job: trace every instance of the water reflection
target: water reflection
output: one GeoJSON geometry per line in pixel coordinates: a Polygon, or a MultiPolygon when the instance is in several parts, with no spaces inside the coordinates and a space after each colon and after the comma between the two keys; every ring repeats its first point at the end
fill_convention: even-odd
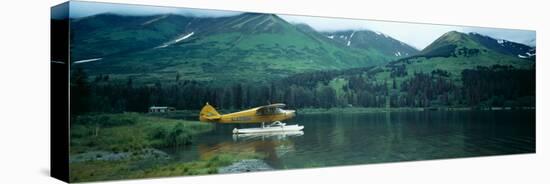
{"type": "Polygon", "coordinates": [[[288,132],[267,133],[255,134],[233,134],[233,141],[225,141],[215,144],[202,144],[198,145],[199,159],[208,159],[220,154],[231,154],[235,155],[244,154],[251,154],[258,153],[266,157],[263,159],[270,165],[277,168],[282,166],[281,158],[287,154],[295,151],[294,143],[291,138],[304,135],[304,131],[292,131],[288,132]]]}
{"type": "Polygon", "coordinates": [[[287,131],[285,132],[270,132],[264,133],[244,134],[233,134],[233,137],[232,135],[234,141],[238,141],[257,140],[284,140],[291,137],[295,137],[304,135],[304,131],[287,131]]]}
{"type": "Polygon", "coordinates": [[[454,112],[400,112],[353,114],[338,114],[300,115],[287,123],[292,124],[298,123],[305,126],[304,131],[269,134],[234,135],[230,132],[237,126],[220,125],[213,131],[196,137],[197,143],[190,147],[175,150],[171,153],[187,161],[210,157],[220,153],[232,153],[236,154],[251,153],[261,153],[266,156],[265,161],[273,167],[279,169],[388,162],[492,155],[526,153],[535,153],[535,111],[509,111],[503,112],[477,111],[454,112]]]}

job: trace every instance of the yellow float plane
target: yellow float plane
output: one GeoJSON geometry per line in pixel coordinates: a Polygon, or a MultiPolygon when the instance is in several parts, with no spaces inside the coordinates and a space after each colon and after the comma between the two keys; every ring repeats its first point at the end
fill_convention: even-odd
{"type": "Polygon", "coordinates": [[[259,128],[234,129],[233,133],[237,134],[252,133],[269,133],[285,131],[299,131],[303,129],[303,126],[295,125],[287,125],[281,122],[282,121],[295,117],[296,113],[295,110],[285,110],[281,109],[286,105],[281,103],[273,104],[257,107],[250,109],[223,115],[216,111],[216,109],[207,102],[200,112],[199,119],[204,122],[212,122],[224,124],[228,124],[235,123],[239,124],[244,123],[260,123],[263,125],[259,128]],[[265,123],[273,123],[266,126],[265,123]]]}

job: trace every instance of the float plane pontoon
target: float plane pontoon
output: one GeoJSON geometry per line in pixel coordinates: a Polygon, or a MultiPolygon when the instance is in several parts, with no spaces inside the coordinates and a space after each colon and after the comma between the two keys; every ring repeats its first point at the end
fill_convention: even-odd
{"type": "Polygon", "coordinates": [[[286,105],[281,103],[267,105],[228,114],[222,115],[216,111],[214,107],[207,103],[202,109],[199,116],[200,121],[207,122],[213,122],[225,124],[236,123],[261,123],[261,127],[257,128],[251,128],[233,129],[234,134],[266,133],[294,131],[301,131],[305,126],[295,125],[287,125],[281,121],[295,117],[295,110],[285,110],[281,109],[286,105]],[[268,125],[264,123],[272,123],[268,125]]]}
{"type": "Polygon", "coordinates": [[[233,137],[232,137],[234,141],[240,141],[261,140],[284,140],[291,137],[296,137],[304,135],[304,132],[300,130],[301,131],[294,131],[274,132],[262,133],[242,134],[233,134],[233,137]]]}

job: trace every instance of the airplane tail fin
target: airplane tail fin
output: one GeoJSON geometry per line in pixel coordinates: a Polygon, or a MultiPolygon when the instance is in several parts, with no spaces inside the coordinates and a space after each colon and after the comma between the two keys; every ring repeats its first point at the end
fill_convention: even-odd
{"type": "Polygon", "coordinates": [[[199,119],[201,121],[212,121],[217,120],[221,118],[221,114],[216,111],[215,108],[207,103],[206,104],[202,109],[200,112],[199,119]]]}

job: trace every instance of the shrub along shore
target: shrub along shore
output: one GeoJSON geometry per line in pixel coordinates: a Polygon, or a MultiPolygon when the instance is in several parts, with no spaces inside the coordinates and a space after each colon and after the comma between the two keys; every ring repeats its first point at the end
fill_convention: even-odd
{"type": "Polygon", "coordinates": [[[189,146],[195,143],[198,134],[210,131],[214,128],[213,124],[200,122],[166,118],[139,113],[121,113],[119,114],[90,114],[80,115],[74,118],[71,125],[70,160],[70,180],[74,182],[93,181],[109,179],[120,179],[154,177],[208,174],[217,173],[219,168],[226,166],[243,159],[255,159],[262,158],[261,154],[248,152],[228,154],[222,153],[188,162],[180,162],[160,150],[163,148],[173,148],[189,146]]]}

